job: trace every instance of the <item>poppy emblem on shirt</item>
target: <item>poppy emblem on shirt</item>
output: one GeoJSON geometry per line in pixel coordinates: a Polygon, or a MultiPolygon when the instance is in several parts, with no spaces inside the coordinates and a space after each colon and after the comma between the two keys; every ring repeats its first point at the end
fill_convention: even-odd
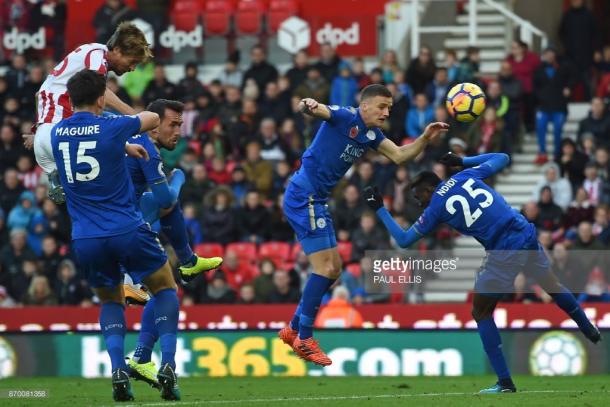
{"type": "Polygon", "coordinates": [[[355,138],[358,134],[359,131],[358,126],[355,126],[350,129],[350,133],[349,134],[350,138],[355,138]]]}

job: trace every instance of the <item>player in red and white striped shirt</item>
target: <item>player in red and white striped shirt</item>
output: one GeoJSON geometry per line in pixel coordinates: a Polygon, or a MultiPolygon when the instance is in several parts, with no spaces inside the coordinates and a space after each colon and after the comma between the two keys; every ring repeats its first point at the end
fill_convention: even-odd
{"type": "MultiPolygon", "coordinates": [[[[63,202],[63,192],[60,188],[56,178],[56,166],[51,148],[50,135],[52,127],[61,120],[71,116],[72,110],[66,86],[69,79],[78,72],[85,69],[93,70],[105,76],[111,71],[118,75],[133,71],[138,64],[145,62],[153,56],[143,33],[134,25],[130,23],[122,23],[117,29],[109,40],[106,45],[95,43],[85,44],[80,46],[66,56],[49,74],[37,94],[37,106],[36,131],[33,143],[36,160],[50,178],[49,195],[57,204],[63,202]]],[[[135,114],[134,110],[128,105],[121,101],[108,87],[105,94],[105,102],[108,107],[123,114],[135,114]]],[[[138,156],[142,154],[138,146],[125,146],[128,154],[138,156]]]]}

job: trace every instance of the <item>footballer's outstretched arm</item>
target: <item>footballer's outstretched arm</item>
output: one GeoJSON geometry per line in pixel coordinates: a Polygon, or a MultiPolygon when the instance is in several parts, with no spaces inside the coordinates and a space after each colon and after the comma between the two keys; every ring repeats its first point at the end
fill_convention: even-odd
{"type": "Polygon", "coordinates": [[[401,164],[405,162],[413,160],[416,157],[424,150],[430,140],[431,140],[448,130],[449,126],[448,124],[441,122],[433,122],[426,127],[422,135],[421,135],[413,142],[407,145],[397,146],[395,143],[388,139],[384,139],[376,150],[384,155],[396,164],[401,164]]]}
{"type": "Polygon", "coordinates": [[[108,88],[107,87],[104,95],[105,97],[105,104],[111,109],[125,115],[131,115],[136,114],[136,111],[130,106],[122,101],[113,91],[108,88]]]}
{"type": "Polygon", "coordinates": [[[479,165],[485,165],[490,166],[494,174],[500,171],[506,167],[510,161],[510,157],[504,153],[488,153],[476,156],[468,157],[463,157],[463,165],[466,167],[471,167],[479,165]]]}
{"type": "Polygon", "coordinates": [[[412,225],[406,232],[396,221],[395,221],[389,212],[384,206],[376,211],[377,215],[382,221],[387,229],[400,247],[405,248],[410,246],[416,242],[422,237],[416,230],[412,225]]]}
{"type": "Polygon", "coordinates": [[[386,227],[400,247],[406,248],[419,240],[423,236],[413,227],[411,227],[406,231],[395,221],[387,210],[384,205],[383,198],[378,188],[367,187],[364,191],[364,196],[366,204],[372,209],[383,222],[386,227]]]}
{"type": "Polygon", "coordinates": [[[299,103],[299,109],[302,113],[325,120],[329,120],[331,117],[331,113],[328,107],[325,105],[316,101],[315,99],[309,98],[304,98],[299,103]]]}

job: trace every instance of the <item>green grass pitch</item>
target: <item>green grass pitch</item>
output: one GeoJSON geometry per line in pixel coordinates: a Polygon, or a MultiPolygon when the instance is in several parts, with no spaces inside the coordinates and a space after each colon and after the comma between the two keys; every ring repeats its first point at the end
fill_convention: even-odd
{"type": "MultiPolygon", "coordinates": [[[[161,400],[157,391],[139,382],[132,383],[136,401],[122,405],[160,406],[167,405],[192,406],[216,405],[231,406],[368,406],[509,406],[514,407],[537,406],[606,406],[610,400],[610,376],[550,377],[519,376],[514,379],[519,390],[518,394],[484,395],[475,394],[479,389],[492,384],[496,380],[491,376],[471,377],[322,377],[288,378],[273,377],[261,378],[183,378],[180,382],[182,401],[172,403],[161,400]]],[[[13,378],[0,381],[1,406],[105,406],[113,404],[109,379],[56,378],[13,378]],[[49,390],[49,397],[44,399],[13,399],[5,398],[8,389],[13,390],[49,390]]]]}

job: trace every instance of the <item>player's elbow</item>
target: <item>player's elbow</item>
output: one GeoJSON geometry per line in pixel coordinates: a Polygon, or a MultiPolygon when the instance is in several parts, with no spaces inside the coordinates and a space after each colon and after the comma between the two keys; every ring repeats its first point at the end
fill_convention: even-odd
{"type": "Polygon", "coordinates": [[[409,247],[411,244],[410,240],[407,235],[406,233],[404,234],[399,236],[395,239],[397,244],[403,249],[409,247]]]}
{"type": "Polygon", "coordinates": [[[502,166],[503,167],[507,166],[510,162],[510,157],[508,154],[504,153],[498,153],[499,161],[501,162],[502,166]]]}
{"type": "Polygon", "coordinates": [[[177,197],[173,194],[169,193],[164,193],[166,194],[155,194],[155,198],[160,208],[165,209],[170,209],[175,205],[177,201],[177,197]]]}

